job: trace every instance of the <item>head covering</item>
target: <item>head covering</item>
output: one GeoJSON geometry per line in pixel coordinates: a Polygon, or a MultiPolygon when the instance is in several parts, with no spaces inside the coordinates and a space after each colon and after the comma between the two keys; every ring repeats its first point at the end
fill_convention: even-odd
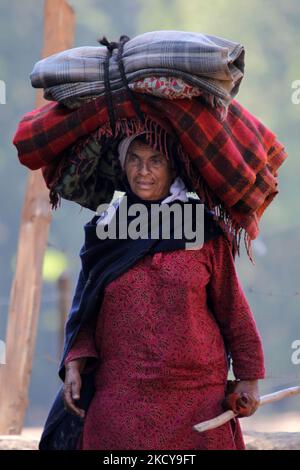
{"type": "Polygon", "coordinates": [[[118,149],[119,159],[122,167],[124,170],[125,165],[125,161],[128,149],[130,145],[133,141],[135,139],[139,136],[147,133],[145,132],[141,132],[122,139],[119,144],[118,149]]]}

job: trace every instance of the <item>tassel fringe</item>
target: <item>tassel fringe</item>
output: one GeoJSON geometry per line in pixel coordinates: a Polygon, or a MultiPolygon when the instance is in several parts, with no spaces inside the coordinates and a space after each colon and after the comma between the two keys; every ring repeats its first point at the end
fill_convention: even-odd
{"type": "MultiPolygon", "coordinates": [[[[177,144],[178,155],[186,171],[186,175],[190,181],[200,199],[213,214],[213,218],[220,226],[231,244],[233,256],[240,255],[240,246],[242,234],[244,230],[244,243],[247,254],[252,264],[254,264],[251,239],[245,229],[238,224],[229,213],[219,199],[208,186],[205,181],[193,166],[193,164],[180,143],[177,144]]],[[[84,158],[81,150],[92,140],[98,140],[105,135],[108,138],[116,139],[121,138],[142,132],[146,132],[146,139],[153,148],[163,154],[169,159],[167,141],[168,132],[150,118],[146,117],[144,122],[137,119],[120,119],[116,121],[115,133],[114,134],[109,123],[95,131],[86,138],[83,138],[74,145],[74,152],[65,158],[69,159],[67,163],[76,165],[76,175],[80,174],[81,168],[84,158]]],[[[57,171],[55,179],[51,184],[49,196],[52,209],[57,209],[61,204],[61,198],[54,188],[58,180],[62,175],[63,165],[57,171]]],[[[222,100],[213,96],[215,106],[218,106],[222,113],[227,112],[222,100]]],[[[209,95],[210,101],[213,97],[209,95]]]]}

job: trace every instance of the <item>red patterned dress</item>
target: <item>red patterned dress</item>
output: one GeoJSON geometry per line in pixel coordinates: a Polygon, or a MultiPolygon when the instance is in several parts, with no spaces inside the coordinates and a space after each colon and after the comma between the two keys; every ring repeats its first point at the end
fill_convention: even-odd
{"type": "Polygon", "coordinates": [[[179,250],[146,255],[128,270],[106,286],[103,301],[95,327],[88,325],[81,330],[64,363],[79,357],[96,358],[95,382],[96,391],[85,418],[81,449],[112,450],[168,450],[245,449],[239,422],[236,418],[216,429],[201,434],[192,429],[193,425],[221,414],[227,378],[227,358],[225,344],[232,354],[234,375],[237,379],[252,380],[264,378],[264,361],[261,341],[252,313],[237,276],[229,242],[222,235],[206,242],[200,250],[179,250]]]}

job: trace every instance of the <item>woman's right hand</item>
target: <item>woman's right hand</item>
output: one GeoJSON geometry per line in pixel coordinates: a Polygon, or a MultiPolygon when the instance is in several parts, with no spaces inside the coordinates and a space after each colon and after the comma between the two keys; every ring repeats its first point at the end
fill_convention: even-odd
{"type": "Polygon", "coordinates": [[[80,359],[75,359],[69,362],[65,365],[65,378],[63,392],[63,399],[66,409],[73,414],[82,418],[86,415],[84,410],[76,406],[75,402],[80,399],[81,383],[81,373],[85,366],[86,358],[78,358],[80,359]]]}

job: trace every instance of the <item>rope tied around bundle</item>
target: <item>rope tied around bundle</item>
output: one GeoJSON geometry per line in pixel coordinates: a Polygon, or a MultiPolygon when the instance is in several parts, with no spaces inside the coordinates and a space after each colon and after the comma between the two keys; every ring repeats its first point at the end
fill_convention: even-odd
{"type": "Polygon", "coordinates": [[[115,134],[116,124],[116,118],[113,103],[113,99],[109,75],[109,70],[110,60],[112,56],[115,49],[118,49],[117,58],[116,58],[122,81],[127,91],[132,103],[134,109],[137,115],[141,122],[145,122],[145,115],[141,110],[138,102],[129,86],[125,71],[123,60],[123,52],[125,43],[129,41],[130,39],[127,35],[121,35],[118,42],[110,41],[104,36],[98,40],[99,43],[107,48],[107,54],[103,65],[104,67],[104,77],[105,95],[107,103],[109,116],[110,125],[112,130],[113,134],[115,134]]]}

